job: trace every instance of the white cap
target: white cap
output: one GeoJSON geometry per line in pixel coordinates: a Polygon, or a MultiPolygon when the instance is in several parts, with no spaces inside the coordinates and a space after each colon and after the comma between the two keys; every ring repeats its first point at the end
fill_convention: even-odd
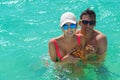
{"type": "Polygon", "coordinates": [[[68,22],[76,24],[77,23],[75,15],[71,12],[64,12],[66,13],[62,14],[60,21],[60,27],[61,27],[66,23],[68,22]]]}

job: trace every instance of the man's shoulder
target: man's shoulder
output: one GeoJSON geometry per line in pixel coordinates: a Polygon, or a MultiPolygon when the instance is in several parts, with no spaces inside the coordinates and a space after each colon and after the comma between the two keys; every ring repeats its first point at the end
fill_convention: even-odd
{"type": "Polygon", "coordinates": [[[101,32],[96,30],[96,37],[95,38],[98,44],[104,43],[105,42],[106,43],[107,42],[107,38],[106,35],[101,32]]]}
{"type": "Polygon", "coordinates": [[[96,34],[96,39],[106,39],[106,35],[99,31],[95,30],[96,34]]]}
{"type": "Polygon", "coordinates": [[[97,32],[96,38],[98,51],[97,49],[97,53],[99,54],[102,54],[106,52],[107,48],[107,40],[106,35],[99,31],[95,31],[97,32]]]}

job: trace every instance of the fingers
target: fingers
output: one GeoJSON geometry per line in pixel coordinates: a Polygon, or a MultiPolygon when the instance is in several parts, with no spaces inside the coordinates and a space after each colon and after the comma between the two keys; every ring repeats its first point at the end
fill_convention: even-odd
{"type": "Polygon", "coordinates": [[[85,48],[85,50],[89,53],[94,53],[95,51],[94,47],[91,45],[87,45],[85,48]]]}

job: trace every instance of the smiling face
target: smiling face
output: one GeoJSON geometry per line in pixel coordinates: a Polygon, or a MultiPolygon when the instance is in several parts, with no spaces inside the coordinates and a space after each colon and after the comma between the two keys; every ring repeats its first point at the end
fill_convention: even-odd
{"type": "Polygon", "coordinates": [[[92,31],[93,31],[93,29],[95,25],[95,21],[94,16],[90,16],[87,14],[85,15],[83,15],[79,23],[80,27],[81,25],[81,30],[86,33],[88,33],[92,31]]]}
{"type": "Polygon", "coordinates": [[[66,36],[70,37],[74,35],[75,35],[76,29],[77,29],[77,25],[69,22],[68,22],[64,24],[61,28],[65,35],[66,36]]]}

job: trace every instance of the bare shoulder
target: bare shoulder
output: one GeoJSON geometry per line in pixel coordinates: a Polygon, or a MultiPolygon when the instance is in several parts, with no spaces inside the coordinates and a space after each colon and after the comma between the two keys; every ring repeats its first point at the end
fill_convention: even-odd
{"type": "Polygon", "coordinates": [[[49,51],[53,50],[54,51],[53,49],[55,49],[54,42],[54,41],[58,42],[57,41],[61,40],[62,37],[60,36],[55,38],[50,39],[48,44],[49,46],[49,51]]]}
{"type": "Polygon", "coordinates": [[[57,38],[53,38],[49,40],[49,45],[48,43],[49,47],[49,53],[50,57],[53,62],[56,62],[56,57],[57,57],[56,53],[56,49],[54,44],[54,40],[56,40],[56,41],[60,39],[60,37],[55,37],[57,38]]]}
{"type": "Polygon", "coordinates": [[[85,40],[85,39],[84,35],[80,33],[78,34],[77,33],[75,34],[80,36],[81,40],[85,40]]]}
{"type": "Polygon", "coordinates": [[[76,35],[79,35],[81,38],[81,40],[85,40],[85,38],[83,34],[81,34],[80,29],[77,29],[76,31],[76,35]]]}
{"type": "Polygon", "coordinates": [[[52,37],[49,41],[49,44],[53,44],[54,39],[55,40],[58,41],[63,37],[61,36],[53,38],[52,37]]]}
{"type": "Polygon", "coordinates": [[[102,54],[106,52],[107,48],[107,40],[106,36],[102,33],[98,31],[96,31],[97,35],[96,34],[97,46],[98,49],[97,52],[98,53],[102,54]]]}
{"type": "Polygon", "coordinates": [[[80,32],[80,30],[78,28],[76,31],[76,34],[79,34],[80,32]]]}
{"type": "Polygon", "coordinates": [[[99,31],[94,31],[97,33],[96,38],[98,41],[105,40],[106,40],[106,35],[99,31]]]}

